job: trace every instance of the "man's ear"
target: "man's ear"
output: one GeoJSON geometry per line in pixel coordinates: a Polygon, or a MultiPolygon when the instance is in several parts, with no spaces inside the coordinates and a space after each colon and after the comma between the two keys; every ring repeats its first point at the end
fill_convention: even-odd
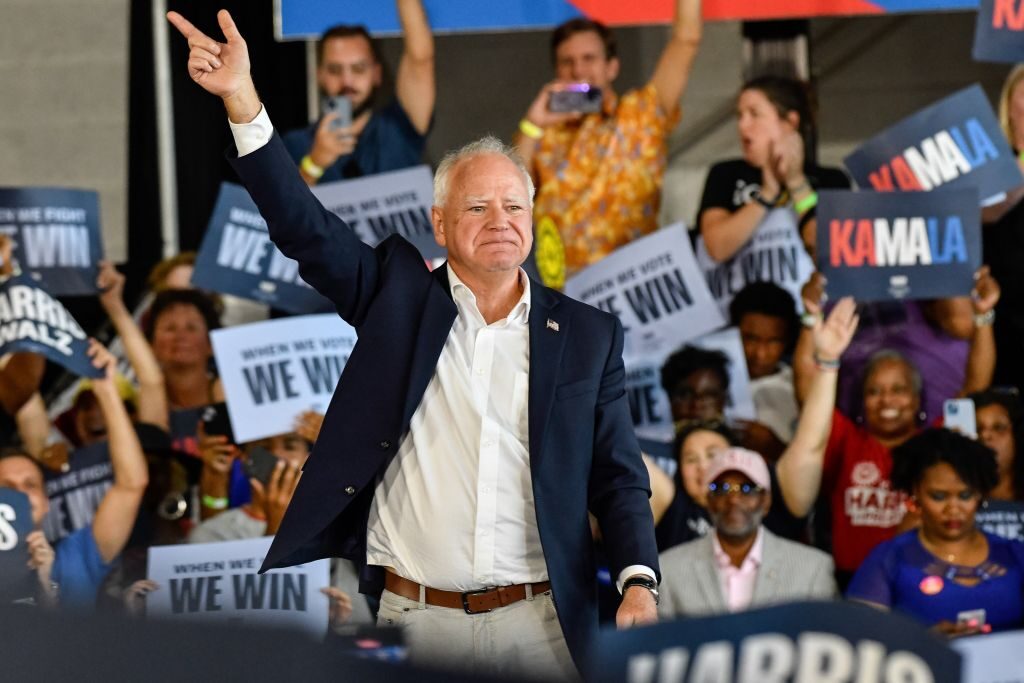
{"type": "Polygon", "coordinates": [[[784,116],[785,121],[791,125],[793,129],[799,131],[800,121],[800,115],[795,111],[790,111],[784,116]]]}
{"type": "Polygon", "coordinates": [[[382,72],[382,67],[379,62],[374,64],[373,71],[373,82],[374,88],[378,88],[381,84],[383,79],[382,72]]]}
{"type": "Polygon", "coordinates": [[[431,219],[435,240],[441,247],[446,247],[446,239],[442,208],[435,205],[431,209],[431,219]]]}
{"type": "Polygon", "coordinates": [[[621,64],[618,57],[614,57],[608,60],[607,70],[608,80],[610,83],[616,80],[620,72],[621,64]]]}

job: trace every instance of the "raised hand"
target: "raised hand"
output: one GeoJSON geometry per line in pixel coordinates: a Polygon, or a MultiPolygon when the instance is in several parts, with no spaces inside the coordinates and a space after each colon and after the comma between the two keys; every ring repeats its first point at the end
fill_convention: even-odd
{"type": "Polygon", "coordinates": [[[167,12],[167,18],[187,40],[190,48],[188,67],[191,78],[207,91],[226,100],[240,95],[249,90],[255,93],[250,74],[250,62],[246,43],[226,9],[218,12],[218,22],[227,42],[221,43],[207,36],[177,12],[167,12]]]}
{"type": "Polygon", "coordinates": [[[99,296],[100,302],[108,313],[113,309],[119,309],[124,307],[123,298],[123,290],[125,282],[125,276],[117,270],[115,266],[109,261],[100,261],[99,266],[99,271],[96,284],[100,291],[99,296]]]}
{"type": "Polygon", "coordinates": [[[975,284],[971,294],[972,304],[975,315],[983,315],[994,309],[999,300],[1001,293],[1000,287],[996,280],[992,277],[988,266],[983,266],[974,274],[975,284]]]}
{"type": "Polygon", "coordinates": [[[813,329],[816,357],[821,360],[830,361],[838,360],[850,343],[856,331],[859,320],[856,310],[856,305],[852,297],[844,297],[836,305],[825,320],[818,319],[813,329]]]}
{"type": "Polygon", "coordinates": [[[12,275],[14,271],[13,266],[12,254],[13,248],[10,238],[4,234],[0,234],[0,277],[4,277],[12,275]]]}

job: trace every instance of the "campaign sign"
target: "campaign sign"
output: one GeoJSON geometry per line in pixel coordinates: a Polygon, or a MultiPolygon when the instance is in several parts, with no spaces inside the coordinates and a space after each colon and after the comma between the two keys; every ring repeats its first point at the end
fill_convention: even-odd
{"type": "Polygon", "coordinates": [[[0,488],[0,605],[35,597],[37,583],[34,572],[27,565],[29,554],[26,541],[26,537],[34,528],[29,500],[25,494],[8,488],[0,488]]]}
{"type": "Polygon", "coordinates": [[[102,377],[102,372],[93,366],[87,355],[88,343],[86,334],[62,304],[27,275],[23,274],[0,282],[0,356],[10,352],[23,351],[37,353],[63,366],[73,373],[88,377],[102,377]]]}
{"type": "Polygon", "coordinates": [[[973,58],[977,61],[1016,63],[1024,61],[1024,0],[981,0],[977,15],[975,35],[972,53],[973,58]]]}
{"type": "Polygon", "coordinates": [[[819,270],[827,279],[826,292],[833,299],[849,295],[862,302],[895,299],[930,299],[969,295],[973,285],[973,275],[980,266],[982,257],[977,190],[969,187],[928,192],[888,193],[837,191],[820,191],[817,212],[817,249],[819,270]]]}
{"type": "Polygon", "coordinates": [[[293,431],[295,418],[304,411],[325,412],[341,374],[356,341],[356,331],[335,314],[321,314],[267,321],[218,330],[211,333],[214,354],[226,395],[229,416],[236,439],[240,443],[293,431]]]}
{"type": "Polygon", "coordinates": [[[447,252],[434,239],[431,215],[433,200],[433,177],[428,165],[319,185],[313,188],[312,192],[328,210],[342,218],[366,244],[374,246],[390,235],[397,234],[405,238],[417,248],[425,260],[444,258],[447,252]]]}
{"type": "Polygon", "coordinates": [[[962,657],[943,642],[931,635],[924,626],[897,612],[883,612],[864,605],[840,602],[804,602],[705,618],[690,618],[625,630],[603,629],[591,654],[593,666],[588,679],[596,682],[627,681],[631,683],[677,683],[705,681],[896,681],[907,683],[959,683],[962,657]]]}
{"type": "Polygon", "coordinates": [[[294,314],[320,312],[333,309],[332,304],[309,286],[299,275],[297,262],[281,253],[270,240],[266,223],[255,204],[243,187],[229,183],[222,183],[217,200],[197,256],[191,281],[195,287],[251,299],[294,314]]]}
{"type": "Polygon", "coordinates": [[[638,438],[660,443],[670,443],[674,437],[674,424],[669,397],[661,386],[660,363],[641,360],[631,361],[626,367],[625,388],[627,394],[635,431],[638,438]]]}
{"type": "Polygon", "coordinates": [[[50,505],[49,512],[43,520],[43,530],[48,540],[54,544],[78,530],[90,524],[101,501],[113,483],[113,469],[109,454],[109,442],[103,441],[76,450],[68,457],[68,471],[56,473],[45,471],[45,486],[50,505]]]}
{"type": "Polygon", "coordinates": [[[729,360],[728,370],[729,374],[729,393],[725,409],[726,416],[735,419],[756,420],[756,411],[752,398],[747,367],[741,337],[738,328],[731,327],[714,332],[691,341],[692,345],[703,349],[721,351],[729,360]]]}
{"type": "Polygon", "coordinates": [[[261,625],[301,630],[322,638],[328,626],[328,599],[320,590],[330,585],[329,560],[325,559],[284,569],[275,569],[261,575],[258,571],[271,544],[272,536],[252,539],[205,544],[193,544],[150,547],[148,555],[148,577],[160,586],[147,597],[147,617],[171,620],[197,620],[245,625],[261,625]]]}
{"type": "Polygon", "coordinates": [[[978,528],[989,533],[1013,540],[1024,541],[1024,502],[989,499],[976,511],[975,522],[978,528]]]}
{"type": "Polygon", "coordinates": [[[564,290],[567,295],[615,315],[621,320],[625,334],[624,358],[646,358],[657,362],[685,341],[724,325],[724,318],[712,299],[695,260],[685,226],[680,223],[657,231],[620,248],[602,260],[584,269],[566,281],[564,290]]]}
{"type": "Polygon", "coordinates": [[[768,211],[745,245],[730,258],[720,263],[709,256],[702,238],[697,241],[696,257],[707,281],[708,287],[723,313],[727,314],[729,306],[737,293],[753,282],[772,282],[789,292],[799,302],[801,289],[814,271],[813,261],[804,246],[799,232],[797,216],[793,210],[787,207],[768,211]]]}
{"type": "Polygon", "coordinates": [[[96,192],[56,188],[0,188],[0,234],[11,236],[13,243],[13,258],[25,273],[57,296],[96,295],[97,264],[103,257],[100,228],[98,196],[96,192]]]}
{"type": "Polygon", "coordinates": [[[1021,681],[1024,670],[1024,631],[1015,631],[952,639],[950,646],[963,656],[963,668],[962,683],[1010,683],[1021,681]]]}
{"type": "Polygon", "coordinates": [[[928,191],[938,188],[977,187],[982,205],[987,205],[1000,200],[1007,191],[1024,184],[1024,178],[982,88],[976,84],[957,92],[903,120],[867,141],[843,160],[859,188],[881,191],[928,191]]]}

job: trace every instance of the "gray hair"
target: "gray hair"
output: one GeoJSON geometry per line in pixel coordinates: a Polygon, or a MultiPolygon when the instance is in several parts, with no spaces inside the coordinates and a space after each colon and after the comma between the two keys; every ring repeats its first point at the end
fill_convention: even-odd
{"type": "Polygon", "coordinates": [[[897,351],[890,349],[883,349],[876,352],[870,356],[864,369],[862,377],[862,394],[868,380],[875,371],[879,365],[888,362],[897,362],[902,364],[907,368],[910,375],[911,385],[915,395],[921,397],[923,384],[922,377],[917,367],[903,354],[897,351]]]}
{"type": "Polygon", "coordinates": [[[433,201],[435,206],[443,206],[447,199],[451,172],[455,169],[458,164],[473,157],[489,154],[495,154],[503,156],[514,164],[521,174],[528,192],[529,205],[532,211],[535,188],[530,174],[523,160],[513,148],[507,145],[495,136],[489,135],[469,143],[458,149],[448,152],[441,161],[434,176],[433,189],[433,201]]]}

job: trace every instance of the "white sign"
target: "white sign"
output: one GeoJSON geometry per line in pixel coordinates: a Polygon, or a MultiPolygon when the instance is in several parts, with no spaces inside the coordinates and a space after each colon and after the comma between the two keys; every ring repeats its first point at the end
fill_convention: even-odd
{"type": "Polygon", "coordinates": [[[586,268],[565,283],[565,294],[618,316],[625,330],[624,358],[642,358],[658,362],[686,341],[722,326],[725,321],[709,292],[693,254],[686,228],[681,222],[655,232],[618,249],[597,263],[586,268]]]}
{"type": "Polygon", "coordinates": [[[756,411],[751,395],[748,372],[740,334],[738,328],[726,328],[689,342],[694,346],[708,350],[719,350],[729,358],[729,397],[725,412],[728,417],[737,419],[756,420],[756,411]]]}
{"type": "Polygon", "coordinates": [[[674,437],[674,422],[672,416],[670,399],[661,385],[660,364],[648,361],[638,360],[626,365],[625,389],[628,397],[634,428],[638,438],[661,443],[671,443],[674,437]]]}
{"type": "Polygon", "coordinates": [[[284,569],[276,569],[261,575],[257,573],[272,542],[272,536],[253,539],[204,544],[190,544],[150,547],[148,557],[148,578],[160,586],[147,597],[147,616],[173,620],[195,620],[238,623],[248,625],[257,624],[308,631],[312,636],[323,637],[328,624],[329,600],[320,590],[330,585],[329,560],[325,559],[284,569]]]}
{"type": "Polygon", "coordinates": [[[710,257],[702,239],[698,240],[696,254],[712,295],[725,314],[735,295],[750,283],[765,281],[773,282],[789,292],[797,302],[801,300],[800,290],[814,271],[814,264],[803,245],[799,232],[795,213],[790,208],[779,208],[768,212],[746,244],[732,258],[720,263],[710,257]]]}
{"type": "Polygon", "coordinates": [[[962,655],[964,660],[960,680],[964,683],[1010,683],[1024,680],[1024,631],[997,633],[967,638],[961,638],[950,641],[950,645],[962,655]]]}
{"type": "Polygon", "coordinates": [[[334,313],[285,318],[216,330],[210,334],[217,365],[224,387],[230,420],[235,437],[240,443],[293,431],[295,419],[301,413],[309,410],[324,413],[356,340],[355,330],[334,313]]]}

